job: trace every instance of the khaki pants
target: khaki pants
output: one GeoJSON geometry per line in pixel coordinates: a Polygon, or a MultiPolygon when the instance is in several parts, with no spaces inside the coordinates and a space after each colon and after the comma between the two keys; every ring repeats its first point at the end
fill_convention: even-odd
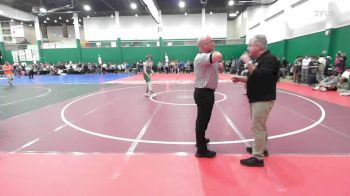
{"type": "Polygon", "coordinates": [[[254,138],[253,151],[253,156],[259,160],[263,160],[264,156],[263,154],[264,150],[267,150],[267,132],[266,123],[270,112],[274,104],[274,101],[261,101],[263,102],[258,102],[250,103],[250,109],[252,121],[251,128],[254,134],[254,138]]]}

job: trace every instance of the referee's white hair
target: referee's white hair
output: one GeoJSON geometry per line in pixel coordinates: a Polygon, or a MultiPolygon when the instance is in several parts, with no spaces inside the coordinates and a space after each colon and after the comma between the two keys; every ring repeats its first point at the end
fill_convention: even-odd
{"type": "Polygon", "coordinates": [[[261,45],[261,47],[265,48],[266,50],[267,46],[267,39],[265,35],[255,35],[255,36],[251,38],[251,42],[253,43],[257,43],[261,45]]]}
{"type": "Polygon", "coordinates": [[[203,41],[207,38],[211,36],[208,35],[203,35],[205,36],[201,36],[197,41],[197,47],[200,48],[203,46],[203,41]]]}

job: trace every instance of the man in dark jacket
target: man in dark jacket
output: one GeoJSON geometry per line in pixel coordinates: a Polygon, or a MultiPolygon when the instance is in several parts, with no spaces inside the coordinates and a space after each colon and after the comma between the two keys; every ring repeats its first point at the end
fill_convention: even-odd
{"type": "Polygon", "coordinates": [[[247,147],[247,152],[252,153],[252,157],[246,159],[242,159],[240,163],[245,166],[258,167],[263,167],[264,165],[263,157],[268,155],[267,146],[267,132],[266,123],[270,112],[276,99],[276,85],[278,78],[280,64],[277,58],[271,54],[269,50],[266,48],[267,44],[266,35],[255,35],[250,41],[248,45],[248,53],[243,54],[241,57],[242,61],[247,64],[249,74],[247,77],[235,76],[232,79],[233,82],[246,82],[247,95],[250,105],[250,107],[252,122],[251,128],[254,134],[254,142],[253,147],[247,147]]]}

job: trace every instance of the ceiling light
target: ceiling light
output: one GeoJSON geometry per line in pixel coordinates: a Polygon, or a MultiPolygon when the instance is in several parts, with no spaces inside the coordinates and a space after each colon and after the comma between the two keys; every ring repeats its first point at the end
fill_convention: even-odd
{"type": "Polygon", "coordinates": [[[132,9],[136,9],[137,7],[136,3],[131,3],[131,5],[130,5],[132,9]]]}
{"type": "Polygon", "coordinates": [[[236,13],[237,14],[240,12],[237,10],[236,13]]]}
{"type": "Polygon", "coordinates": [[[47,21],[44,21],[44,23],[47,23],[47,21]]]}
{"type": "Polygon", "coordinates": [[[69,21],[67,18],[66,22],[68,23],[69,21]]]}
{"type": "Polygon", "coordinates": [[[229,17],[234,17],[238,15],[235,13],[231,13],[230,12],[229,17]]]}
{"type": "Polygon", "coordinates": [[[12,20],[11,18],[11,22],[14,22],[13,18],[12,20]]]}
{"type": "Polygon", "coordinates": [[[187,12],[185,12],[184,15],[187,16],[187,12]]]}
{"type": "Polygon", "coordinates": [[[138,14],[135,14],[135,17],[138,17],[138,14]]]}
{"type": "Polygon", "coordinates": [[[91,9],[92,8],[88,5],[84,5],[83,7],[85,11],[90,11],[91,9]]]}
{"type": "Polygon", "coordinates": [[[47,16],[46,20],[50,20],[49,16],[48,18],[47,16]]]}
{"type": "Polygon", "coordinates": [[[42,7],[42,8],[39,9],[40,12],[45,13],[48,11],[46,9],[42,7]]]}
{"type": "Polygon", "coordinates": [[[88,18],[90,18],[89,14],[87,17],[88,18]]]}
{"type": "Polygon", "coordinates": [[[60,15],[58,19],[61,20],[62,19],[60,15]]]}
{"type": "Polygon", "coordinates": [[[114,18],[114,15],[112,13],[110,17],[113,18],[114,18]]]}
{"type": "Polygon", "coordinates": [[[55,23],[57,23],[57,20],[54,20],[55,23]]]}
{"type": "Polygon", "coordinates": [[[178,5],[179,5],[180,8],[184,8],[185,6],[185,2],[181,1],[180,1],[178,5]]]}
{"type": "Polygon", "coordinates": [[[210,11],[210,15],[214,14],[212,13],[214,12],[210,11]]]}
{"type": "Polygon", "coordinates": [[[229,6],[233,6],[234,5],[234,1],[232,0],[230,0],[228,3],[229,6]]]}
{"type": "Polygon", "coordinates": [[[83,20],[79,19],[79,23],[80,22],[83,20]]]}
{"type": "Polygon", "coordinates": [[[29,24],[29,26],[32,26],[32,24],[29,24]]]}

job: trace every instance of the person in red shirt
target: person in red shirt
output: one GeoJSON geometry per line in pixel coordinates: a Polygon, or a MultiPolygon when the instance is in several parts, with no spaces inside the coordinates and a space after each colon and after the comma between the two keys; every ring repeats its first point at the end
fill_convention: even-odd
{"type": "Polygon", "coordinates": [[[14,78],[13,69],[12,65],[7,62],[5,62],[5,63],[2,67],[3,70],[6,77],[7,77],[9,85],[12,86],[13,86],[12,82],[14,78]]]}

